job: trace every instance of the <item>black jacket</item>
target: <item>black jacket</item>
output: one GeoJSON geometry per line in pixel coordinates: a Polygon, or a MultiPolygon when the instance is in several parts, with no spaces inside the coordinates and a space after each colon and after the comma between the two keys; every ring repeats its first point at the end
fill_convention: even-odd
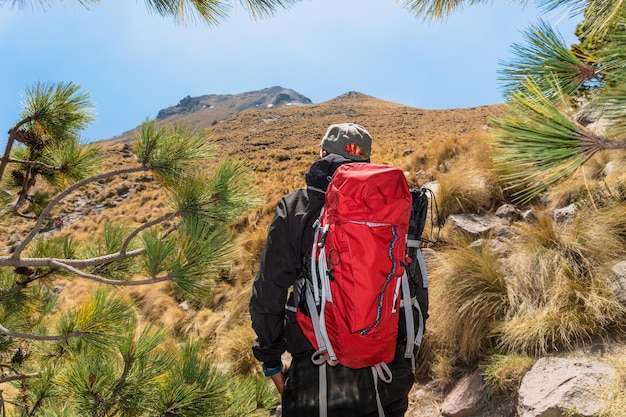
{"type": "Polygon", "coordinates": [[[306,173],[306,188],[299,189],[283,197],[277,206],[274,218],[269,228],[267,239],[262,254],[259,271],[254,281],[250,306],[252,326],[257,335],[253,348],[254,356],[269,367],[279,366],[282,353],[286,350],[295,355],[312,352],[313,348],[302,333],[295,320],[295,314],[285,308],[290,289],[298,279],[307,273],[306,261],[310,254],[313,238],[313,224],[318,218],[324,203],[324,193],[333,174],[338,166],[351,161],[340,156],[331,154],[315,162],[306,173]]]}

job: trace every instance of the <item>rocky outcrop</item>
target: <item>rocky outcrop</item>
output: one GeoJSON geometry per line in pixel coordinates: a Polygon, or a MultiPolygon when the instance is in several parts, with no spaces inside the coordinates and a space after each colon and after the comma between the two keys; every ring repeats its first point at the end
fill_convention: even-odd
{"type": "Polygon", "coordinates": [[[482,399],[483,381],[482,376],[479,372],[475,372],[461,379],[447,396],[441,406],[441,414],[447,417],[470,417],[476,415],[479,411],[482,399]]]}
{"type": "MultiPolygon", "coordinates": [[[[462,378],[447,395],[442,397],[439,416],[448,417],[590,417],[598,415],[606,405],[602,392],[606,392],[616,381],[616,371],[610,364],[602,360],[585,357],[545,357],[539,359],[523,378],[519,389],[516,395],[498,395],[483,383],[480,371],[476,371],[462,378]]],[[[422,415],[415,412],[414,416],[422,415]]]]}
{"type": "Polygon", "coordinates": [[[160,110],[156,116],[159,120],[178,115],[188,115],[206,109],[212,109],[214,114],[218,114],[223,118],[244,110],[251,108],[267,108],[289,106],[308,105],[312,104],[310,99],[292,90],[276,86],[261,90],[232,95],[218,95],[214,94],[195,97],[186,96],[176,105],[160,110]]]}
{"type": "Polygon", "coordinates": [[[600,360],[578,357],[566,358],[546,357],[538,360],[530,371],[524,376],[519,390],[518,411],[519,417],[556,417],[568,415],[574,415],[582,417],[590,417],[598,414],[605,406],[604,400],[600,394],[602,387],[607,387],[615,382],[616,372],[612,367],[600,360]]]}

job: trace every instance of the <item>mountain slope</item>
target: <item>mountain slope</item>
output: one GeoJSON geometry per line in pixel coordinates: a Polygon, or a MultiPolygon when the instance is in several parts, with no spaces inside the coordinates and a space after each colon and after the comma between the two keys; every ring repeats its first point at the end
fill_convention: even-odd
{"type": "MultiPolygon", "coordinates": [[[[255,91],[236,94],[229,94],[221,95],[213,94],[196,97],[187,96],[180,100],[178,104],[166,108],[159,111],[156,116],[157,124],[160,125],[182,121],[193,124],[200,128],[205,128],[225,119],[232,115],[245,110],[257,108],[261,109],[278,108],[288,106],[304,106],[312,104],[310,99],[290,89],[276,86],[255,91]]],[[[114,138],[114,142],[123,142],[131,139],[136,129],[134,129],[114,138]]]]}

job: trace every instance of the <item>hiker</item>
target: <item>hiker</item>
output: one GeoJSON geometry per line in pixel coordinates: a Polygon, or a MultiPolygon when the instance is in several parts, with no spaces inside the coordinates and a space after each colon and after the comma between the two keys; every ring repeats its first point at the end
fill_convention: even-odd
{"type": "Polygon", "coordinates": [[[314,239],[314,225],[325,202],[325,193],[334,172],[340,165],[356,162],[370,162],[371,136],[362,126],[350,123],[330,125],[321,142],[321,158],[311,165],[305,174],[306,186],[284,196],[278,204],[263,250],[258,273],[254,281],[250,306],[252,324],[257,336],[252,348],[255,358],[261,362],[264,374],[272,379],[282,397],[282,416],[287,417],[316,417],[322,415],[347,417],[380,416],[382,408],[386,417],[402,417],[408,406],[408,394],[414,382],[411,360],[405,358],[406,332],[398,332],[395,358],[387,364],[393,376],[391,382],[377,381],[370,368],[353,369],[341,365],[325,366],[326,375],[320,392],[320,366],[313,363],[311,359],[315,350],[296,321],[296,298],[301,300],[301,280],[310,274],[311,250],[314,239]],[[291,364],[283,363],[281,357],[286,350],[291,356],[291,364]],[[325,398],[324,412],[320,413],[320,395],[325,398]]]}

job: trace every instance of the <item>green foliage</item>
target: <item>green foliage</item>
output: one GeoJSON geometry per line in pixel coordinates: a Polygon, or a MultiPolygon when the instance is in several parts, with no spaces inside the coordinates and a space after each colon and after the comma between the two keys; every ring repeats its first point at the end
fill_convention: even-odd
{"type": "MultiPolygon", "coordinates": [[[[484,0],[403,0],[404,7],[417,16],[422,17],[425,21],[436,20],[441,20],[445,19],[455,12],[463,10],[466,5],[469,6],[481,4],[487,4],[491,2],[484,0]]],[[[522,4],[526,3],[526,0],[519,0],[517,1],[511,1],[511,3],[518,3],[522,4]]]]}
{"type": "Polygon", "coordinates": [[[87,127],[95,118],[89,98],[90,94],[80,92],[80,86],[71,82],[67,83],[46,83],[38,82],[27,89],[21,104],[23,111],[20,118],[31,121],[25,126],[30,130],[42,137],[44,143],[49,137],[58,140],[76,134],[87,127]]]}
{"type": "Polygon", "coordinates": [[[190,341],[182,346],[179,358],[165,376],[155,404],[155,415],[166,417],[184,416],[189,417],[198,417],[221,416],[227,406],[226,398],[227,380],[226,376],[220,373],[201,352],[201,346],[199,342],[190,341]]]}
{"type": "Polygon", "coordinates": [[[280,395],[273,384],[265,377],[261,375],[254,375],[246,378],[239,376],[229,379],[228,383],[229,387],[228,393],[230,397],[229,400],[230,405],[224,413],[224,417],[235,417],[244,415],[249,416],[264,416],[268,414],[267,410],[280,405],[280,395]]]}
{"type": "Polygon", "coordinates": [[[159,346],[166,340],[166,332],[148,326],[139,333],[135,327],[131,326],[125,332],[125,336],[116,344],[105,349],[94,349],[94,345],[85,345],[76,353],[70,354],[58,376],[58,382],[64,389],[72,408],[78,415],[105,416],[123,415],[128,416],[143,416],[151,407],[159,386],[159,381],[166,369],[171,366],[174,360],[174,355],[159,346]]]}
{"type": "Polygon", "coordinates": [[[5,154],[0,165],[0,178],[6,178],[4,174],[10,158],[15,165],[10,174],[10,181],[4,180],[6,184],[20,189],[14,209],[19,210],[26,202],[30,203],[29,210],[39,216],[48,200],[46,194],[38,190],[32,191],[38,179],[43,178],[48,184],[57,189],[90,176],[96,171],[101,158],[98,148],[80,146],[78,132],[87,127],[94,118],[88,94],[80,92],[80,86],[70,83],[37,83],[27,90],[22,102],[23,109],[20,121],[9,130],[9,138],[5,154]],[[18,141],[22,144],[12,149],[14,141],[18,141]]]}
{"type": "MultiPolygon", "coordinates": [[[[560,111],[551,98],[544,95],[541,88],[533,81],[529,79],[524,84],[524,89],[511,94],[510,117],[492,121],[492,125],[495,136],[494,145],[494,156],[495,168],[502,173],[503,180],[509,183],[514,192],[513,197],[521,203],[528,203],[541,192],[574,172],[601,148],[597,136],[588,131],[560,111]]],[[[557,87],[553,85],[553,90],[558,91],[557,87]]]]}
{"type": "Polygon", "coordinates": [[[43,150],[39,161],[44,164],[55,167],[53,171],[42,169],[40,173],[46,182],[58,190],[68,187],[75,182],[96,174],[104,157],[100,148],[91,145],[85,146],[76,141],[53,141],[43,150]]]}
{"type": "Polygon", "coordinates": [[[514,45],[515,58],[501,71],[503,88],[510,103],[510,116],[492,123],[496,136],[494,160],[499,171],[515,192],[514,197],[521,203],[529,202],[540,193],[563,179],[570,177],[599,150],[626,150],[626,142],[623,138],[626,78],[622,64],[625,51],[624,23],[626,23],[626,11],[622,1],[607,1],[547,0],[542,3],[548,9],[570,5],[577,13],[584,12],[585,20],[581,26],[583,43],[568,50],[566,45],[546,23],[542,22],[526,33],[528,46],[514,45]],[[607,134],[591,132],[577,122],[577,109],[581,104],[581,97],[587,102],[582,113],[609,122],[607,134]],[[590,48],[587,53],[582,48],[586,46],[590,48]]]}
{"type": "MultiPolygon", "coordinates": [[[[102,235],[97,236],[92,241],[88,242],[82,247],[81,258],[91,258],[104,257],[109,254],[118,252],[128,236],[130,232],[129,228],[123,225],[105,222],[102,235]]],[[[126,258],[119,261],[107,262],[96,266],[94,271],[100,275],[119,280],[127,280],[131,278],[133,274],[138,271],[134,258],[126,258]]],[[[138,248],[138,242],[132,241],[129,249],[138,248]]]]}
{"type": "Polygon", "coordinates": [[[224,265],[225,256],[230,253],[229,236],[221,229],[212,230],[208,224],[197,221],[189,220],[179,226],[181,234],[178,243],[179,249],[170,267],[173,282],[177,288],[190,295],[201,298],[210,288],[206,286],[209,281],[203,279],[212,276],[224,265]]]}
{"type": "Polygon", "coordinates": [[[102,286],[94,291],[89,299],[73,308],[57,311],[57,297],[51,287],[63,276],[63,287],[85,279],[113,285],[148,285],[165,281],[192,300],[203,301],[220,269],[226,267],[232,247],[229,225],[256,203],[249,188],[250,172],[242,162],[231,158],[210,162],[213,146],[204,134],[182,124],[157,128],[155,122],[144,123],[135,143],[139,164],[104,173],[96,171],[103,154],[98,148],[79,144],[77,133],[91,119],[86,116],[87,96],[78,93],[78,87],[71,84],[39,85],[28,93],[24,119],[9,131],[10,139],[23,142],[13,150],[12,158],[2,157],[2,170],[11,163],[14,168],[10,183],[19,190],[16,208],[28,201],[30,213],[37,216],[29,233],[22,237],[10,256],[0,256],[0,356],[5,374],[4,382],[12,381],[19,394],[14,397],[3,395],[2,404],[17,415],[70,417],[77,416],[195,416],[220,415],[231,406],[227,401],[228,377],[217,370],[204,356],[200,342],[173,344],[168,332],[139,322],[133,302],[121,293],[102,286]],[[80,188],[118,176],[150,172],[170,197],[171,211],[133,228],[107,222],[100,233],[83,242],[70,237],[37,236],[51,224],[55,207],[80,188]],[[34,186],[40,177],[58,194],[53,195],[34,186]]]}
{"type": "MultiPolygon", "coordinates": [[[[145,2],[148,11],[162,16],[174,17],[178,23],[193,22],[197,19],[210,26],[215,26],[227,18],[233,6],[233,1],[227,0],[149,0],[145,2]]],[[[295,4],[299,3],[299,0],[240,0],[239,3],[246,8],[253,19],[271,16],[281,9],[286,9],[295,4]]],[[[44,10],[49,7],[52,2],[48,0],[0,0],[0,5],[9,4],[23,8],[36,2],[44,10]]],[[[87,8],[99,4],[101,0],[77,0],[78,3],[87,8]]]]}
{"type": "MultiPolygon", "coordinates": [[[[269,407],[279,402],[277,393],[268,386],[268,379],[260,377],[243,378],[218,371],[202,348],[202,341],[196,339],[175,344],[166,330],[150,325],[138,326],[136,318],[123,297],[112,295],[105,291],[97,291],[93,298],[66,315],[58,331],[62,333],[78,330],[83,336],[58,342],[57,346],[40,343],[31,343],[29,357],[38,357],[42,366],[38,374],[19,379],[12,384],[20,393],[10,403],[15,415],[52,416],[95,416],[99,417],[130,416],[144,417],[153,416],[170,416],[193,417],[250,415],[260,407],[269,407]],[[100,319],[97,325],[94,319],[97,315],[100,319]]],[[[27,361],[13,366],[27,372],[27,361]]]]}
{"type": "Polygon", "coordinates": [[[184,172],[202,163],[212,156],[213,148],[203,132],[198,132],[189,125],[182,123],[167,125],[157,129],[155,121],[147,121],[142,124],[133,144],[133,148],[140,163],[150,168],[158,179],[173,187],[179,185],[180,175],[184,172]]]}
{"type": "Polygon", "coordinates": [[[606,83],[604,94],[600,95],[596,100],[599,108],[603,109],[602,116],[611,122],[607,132],[611,137],[618,138],[623,137],[626,132],[626,127],[624,126],[626,119],[626,115],[624,111],[624,103],[626,103],[626,68],[624,68],[623,63],[626,58],[626,8],[619,17],[619,20],[614,29],[609,35],[609,41],[601,51],[603,59],[607,64],[612,66],[611,77],[610,82],[606,83]]]}
{"type": "Polygon", "coordinates": [[[502,88],[507,96],[521,89],[526,89],[525,84],[530,77],[533,81],[542,95],[556,101],[560,99],[561,94],[568,96],[575,93],[584,85],[590,83],[597,83],[600,69],[595,58],[574,53],[565,43],[563,39],[544,21],[540,21],[536,26],[532,26],[524,33],[527,44],[516,44],[512,46],[515,57],[508,61],[503,61],[503,68],[499,71],[501,75],[500,80],[502,88]],[[558,83],[556,86],[553,80],[558,83]]]}
{"type": "Polygon", "coordinates": [[[199,171],[193,171],[184,177],[178,179],[176,186],[170,189],[172,205],[187,218],[196,218],[215,227],[232,222],[246,210],[257,205],[258,201],[249,185],[251,177],[251,172],[243,161],[232,158],[224,158],[217,166],[209,179],[199,171]]]}
{"type": "Polygon", "coordinates": [[[535,361],[534,359],[526,355],[510,355],[492,354],[487,357],[483,366],[483,377],[485,382],[502,392],[514,391],[518,388],[524,375],[530,370],[535,361]]]}
{"type": "Polygon", "coordinates": [[[127,327],[135,323],[132,305],[120,295],[112,295],[104,289],[98,289],[92,295],[91,299],[72,310],[63,313],[57,326],[57,333],[62,334],[73,334],[77,336],[81,336],[82,340],[99,347],[104,348],[110,343],[119,339],[127,327]]]}

